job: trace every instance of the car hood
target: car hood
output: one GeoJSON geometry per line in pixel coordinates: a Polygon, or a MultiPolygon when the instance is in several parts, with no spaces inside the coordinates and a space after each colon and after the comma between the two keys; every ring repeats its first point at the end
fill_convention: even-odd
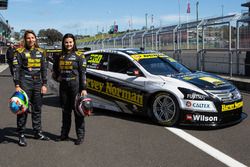
{"type": "Polygon", "coordinates": [[[218,90],[231,89],[235,87],[231,84],[231,83],[224,79],[220,77],[209,73],[203,72],[193,72],[195,73],[190,73],[182,74],[172,75],[172,77],[183,81],[186,82],[190,83],[200,88],[200,89],[207,90],[218,90]]]}

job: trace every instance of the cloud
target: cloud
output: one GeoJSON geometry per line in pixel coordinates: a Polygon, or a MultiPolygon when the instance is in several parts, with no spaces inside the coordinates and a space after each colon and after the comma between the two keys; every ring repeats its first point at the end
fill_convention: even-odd
{"type": "Polygon", "coordinates": [[[77,29],[82,28],[83,25],[80,23],[74,23],[72,24],[66,24],[62,26],[63,28],[68,29],[77,29]]]}
{"type": "Polygon", "coordinates": [[[31,0],[12,0],[12,3],[17,3],[15,2],[20,3],[29,3],[33,1],[31,0]]]}
{"type": "MultiPolygon", "coordinates": [[[[163,26],[166,25],[171,25],[178,24],[180,20],[181,23],[186,23],[187,21],[187,15],[184,14],[183,16],[183,14],[179,16],[178,14],[172,14],[168,15],[164,15],[159,17],[160,19],[160,21],[163,26]]],[[[196,19],[196,16],[190,15],[189,14],[188,20],[190,21],[196,19]]]]}
{"type": "Polygon", "coordinates": [[[120,24],[128,24],[130,20],[131,23],[132,21],[132,24],[136,24],[134,25],[139,24],[144,24],[145,22],[145,18],[143,17],[136,17],[130,16],[126,16],[124,17],[120,20],[118,20],[122,23],[120,24]]]}
{"type": "Polygon", "coordinates": [[[160,19],[165,22],[171,23],[175,23],[179,21],[179,19],[182,20],[186,19],[186,16],[180,15],[181,16],[177,15],[164,15],[166,16],[161,16],[160,19]]]}
{"type": "Polygon", "coordinates": [[[63,3],[65,1],[63,0],[50,0],[49,3],[52,4],[58,4],[56,5],[63,3]]]}
{"type": "Polygon", "coordinates": [[[100,32],[105,25],[105,21],[69,21],[67,22],[60,22],[62,23],[57,22],[55,26],[57,29],[63,33],[69,33],[67,32],[74,33],[83,33],[83,34],[87,32],[92,34],[97,33],[97,26],[100,32]]]}
{"type": "MultiPolygon", "coordinates": [[[[114,24],[114,20],[119,27],[119,31],[124,31],[130,29],[128,28],[137,29],[141,29],[146,24],[145,17],[135,17],[127,15],[127,16],[120,17],[119,19],[109,19],[111,18],[103,19],[98,19],[88,20],[83,18],[80,20],[56,20],[48,19],[41,22],[41,21],[38,20],[34,21],[34,19],[30,25],[30,26],[34,27],[35,30],[51,28],[57,29],[59,31],[64,34],[66,33],[81,34],[88,34],[92,35],[102,31],[106,32],[109,30],[110,26],[114,24]],[[131,26],[130,28],[129,26],[129,20],[130,22],[131,26]]],[[[163,26],[166,25],[177,24],[179,20],[179,16],[177,15],[161,15],[163,16],[155,17],[154,20],[154,26],[156,27],[160,25],[160,22],[163,26]]],[[[40,11],[39,15],[44,15],[48,18],[51,13],[50,12],[46,12],[44,13],[40,11]]],[[[184,15],[182,16],[181,17],[181,21],[186,21],[186,16],[184,15]]],[[[152,25],[151,24],[151,19],[149,16],[148,21],[148,26],[152,25]]]]}

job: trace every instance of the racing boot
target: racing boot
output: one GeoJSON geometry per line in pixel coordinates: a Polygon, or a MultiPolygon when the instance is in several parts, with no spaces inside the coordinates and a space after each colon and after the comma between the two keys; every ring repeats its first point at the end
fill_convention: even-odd
{"type": "Polygon", "coordinates": [[[41,131],[37,131],[39,132],[35,132],[34,138],[36,139],[48,141],[51,139],[43,134],[42,133],[41,131]]]}
{"type": "Polygon", "coordinates": [[[84,142],[84,138],[77,138],[74,143],[75,145],[79,145],[83,143],[84,142]]]}
{"type": "Polygon", "coordinates": [[[22,132],[19,136],[19,138],[18,145],[24,147],[28,146],[27,145],[27,143],[25,137],[23,133],[22,132]]]}
{"type": "Polygon", "coordinates": [[[56,140],[57,142],[62,141],[69,141],[69,139],[68,135],[61,134],[57,139],[56,137],[56,140]]]}

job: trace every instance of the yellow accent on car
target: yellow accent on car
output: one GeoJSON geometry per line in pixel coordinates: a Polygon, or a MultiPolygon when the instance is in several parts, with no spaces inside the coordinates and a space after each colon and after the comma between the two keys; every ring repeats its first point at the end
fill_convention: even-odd
{"type": "Polygon", "coordinates": [[[159,54],[153,53],[155,54],[135,54],[130,56],[135,60],[138,61],[141,59],[146,59],[160,57],[165,57],[169,58],[169,57],[163,54],[159,54]]]}
{"type": "Polygon", "coordinates": [[[223,112],[232,110],[240,108],[243,106],[243,101],[239,101],[241,102],[236,102],[232,104],[226,104],[228,105],[223,104],[222,106],[222,110],[221,108],[222,112],[223,112]]]}
{"type": "Polygon", "coordinates": [[[91,54],[90,56],[90,60],[89,58],[88,63],[94,63],[99,64],[102,59],[102,56],[104,55],[100,54],[91,54]]]}
{"type": "Polygon", "coordinates": [[[208,82],[217,86],[218,85],[224,84],[225,83],[221,80],[215,78],[209,77],[202,77],[198,79],[208,82]]]}
{"type": "Polygon", "coordinates": [[[107,82],[104,83],[96,80],[87,78],[87,88],[93,91],[113,97],[121,100],[124,101],[134,104],[138,106],[143,106],[143,95],[134,91],[125,89],[121,87],[117,86],[116,87],[113,83],[107,82]]]}

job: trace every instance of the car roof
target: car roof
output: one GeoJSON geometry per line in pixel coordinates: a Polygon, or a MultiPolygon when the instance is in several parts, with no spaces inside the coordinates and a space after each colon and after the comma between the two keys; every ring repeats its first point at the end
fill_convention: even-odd
{"type": "Polygon", "coordinates": [[[87,51],[86,54],[90,53],[103,52],[108,53],[121,52],[129,55],[142,54],[157,53],[158,53],[158,52],[151,50],[145,50],[142,48],[111,48],[109,49],[103,49],[97,50],[87,51]]]}

